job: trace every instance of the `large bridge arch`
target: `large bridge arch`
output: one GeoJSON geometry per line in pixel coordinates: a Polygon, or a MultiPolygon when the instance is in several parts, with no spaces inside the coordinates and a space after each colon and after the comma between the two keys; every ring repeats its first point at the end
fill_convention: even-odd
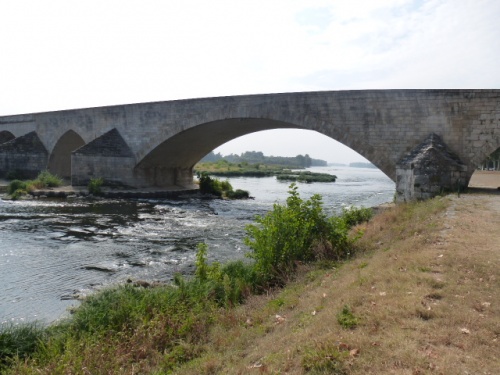
{"type": "MultiPolygon", "coordinates": [[[[192,170],[195,164],[211,151],[227,142],[244,135],[265,130],[280,129],[299,129],[315,131],[339,142],[352,149],[376,165],[382,165],[381,170],[389,175],[391,170],[383,168],[383,164],[377,158],[373,148],[366,144],[361,137],[353,137],[343,131],[341,127],[328,129],[329,131],[314,130],[317,126],[309,128],[297,124],[264,118],[231,118],[203,123],[190,128],[162,141],[141,160],[136,166],[134,172],[136,176],[148,183],[156,186],[182,184],[191,184],[192,170]]],[[[277,138],[275,142],[281,142],[277,138]]]]}

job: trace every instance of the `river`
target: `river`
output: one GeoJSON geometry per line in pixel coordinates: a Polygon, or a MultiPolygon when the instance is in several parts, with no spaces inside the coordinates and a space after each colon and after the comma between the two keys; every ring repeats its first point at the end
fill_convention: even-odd
{"type": "MultiPolygon", "coordinates": [[[[275,202],[282,202],[286,199],[289,183],[279,182],[274,178],[229,178],[234,188],[247,189],[255,200],[205,200],[191,197],[173,200],[124,200],[69,198],[65,200],[43,199],[24,201],[0,201],[0,324],[33,321],[52,322],[67,315],[68,307],[79,304],[74,297],[84,296],[103,287],[132,280],[169,281],[176,272],[192,273],[197,244],[205,241],[209,246],[209,260],[224,261],[243,258],[248,250],[243,243],[246,225],[252,222],[253,218],[270,210],[275,202]]],[[[379,170],[342,167],[322,167],[309,170],[338,175],[336,183],[298,184],[301,197],[307,198],[316,193],[322,195],[325,209],[330,215],[339,212],[344,204],[371,207],[393,200],[395,187],[393,182],[379,170]]]]}

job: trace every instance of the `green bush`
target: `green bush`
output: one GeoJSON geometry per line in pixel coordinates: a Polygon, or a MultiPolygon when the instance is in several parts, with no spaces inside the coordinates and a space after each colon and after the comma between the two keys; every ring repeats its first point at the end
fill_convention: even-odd
{"type": "Polygon", "coordinates": [[[102,186],[104,182],[105,181],[101,178],[91,178],[88,185],[88,192],[94,195],[98,195],[102,193],[102,186]]]}
{"type": "Polygon", "coordinates": [[[200,192],[203,194],[210,194],[219,197],[225,197],[231,199],[243,199],[249,197],[249,192],[244,190],[238,189],[234,192],[232,186],[228,180],[224,181],[220,181],[219,179],[210,177],[207,172],[198,173],[200,192]]]}
{"type": "Polygon", "coordinates": [[[250,197],[249,192],[245,190],[238,189],[234,191],[228,191],[226,194],[227,198],[232,199],[247,199],[250,197]]]}
{"type": "Polygon", "coordinates": [[[26,181],[16,180],[12,180],[9,184],[7,190],[9,195],[13,195],[16,191],[24,191],[26,194],[28,185],[26,181]]]}
{"type": "Polygon", "coordinates": [[[325,259],[341,259],[346,257],[350,254],[351,244],[348,234],[349,227],[342,218],[327,218],[322,207],[322,201],[320,195],[313,195],[309,200],[302,200],[299,196],[297,186],[292,182],[285,205],[275,204],[272,211],[256,218],[257,225],[253,224],[247,226],[246,230],[248,235],[245,239],[245,244],[249,246],[253,252],[247,255],[255,261],[255,270],[263,282],[276,283],[283,283],[291,276],[298,262],[304,262],[325,259]]]}
{"type": "Polygon", "coordinates": [[[202,172],[198,174],[200,191],[203,194],[209,194],[214,195],[218,197],[222,197],[222,190],[220,182],[218,179],[214,179],[209,176],[207,172],[202,172]]]}
{"type": "Polygon", "coordinates": [[[46,171],[42,171],[37,177],[35,181],[39,183],[39,184],[43,186],[40,188],[49,187],[58,187],[62,185],[63,185],[63,180],[59,177],[50,173],[50,172],[46,171]]]}
{"type": "Polygon", "coordinates": [[[370,208],[357,208],[353,206],[343,207],[342,212],[342,217],[346,224],[350,227],[369,220],[373,215],[373,210],[370,208]]]}
{"type": "Polygon", "coordinates": [[[57,187],[63,185],[63,180],[47,171],[42,171],[35,180],[13,180],[9,183],[8,188],[8,193],[12,199],[17,199],[31,191],[35,189],[42,189],[48,187],[57,187]]]}

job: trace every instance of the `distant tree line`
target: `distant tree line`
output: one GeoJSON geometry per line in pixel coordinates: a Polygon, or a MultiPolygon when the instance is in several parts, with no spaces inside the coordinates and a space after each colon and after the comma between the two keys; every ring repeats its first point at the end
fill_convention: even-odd
{"type": "Polygon", "coordinates": [[[323,160],[311,158],[308,154],[304,155],[298,155],[294,157],[266,156],[261,152],[253,151],[249,151],[245,152],[240,155],[234,154],[224,156],[219,153],[216,154],[212,151],[203,158],[200,162],[216,162],[220,160],[225,160],[231,163],[265,164],[271,164],[283,166],[296,167],[327,166],[327,162],[323,160]]]}
{"type": "Polygon", "coordinates": [[[350,167],[363,168],[377,168],[376,166],[371,163],[367,162],[353,162],[349,164],[350,167]]]}

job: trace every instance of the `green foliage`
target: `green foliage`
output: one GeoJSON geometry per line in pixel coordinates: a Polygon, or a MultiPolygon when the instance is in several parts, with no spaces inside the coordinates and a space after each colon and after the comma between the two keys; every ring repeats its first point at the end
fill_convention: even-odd
{"type": "Polygon", "coordinates": [[[54,175],[47,171],[42,171],[37,177],[37,179],[33,182],[43,185],[39,188],[50,187],[57,187],[63,185],[63,180],[59,177],[55,175],[54,175]]]}
{"type": "MultiPolygon", "coordinates": [[[[249,192],[242,190],[238,189],[234,192],[232,186],[228,180],[224,181],[220,181],[219,179],[210,177],[207,172],[198,173],[200,192],[203,194],[210,194],[219,197],[226,197],[230,199],[243,199],[249,197],[249,192]]],[[[217,163],[223,163],[221,162],[228,163],[222,160],[217,163]]]]}
{"type": "Polygon", "coordinates": [[[348,305],[344,305],[343,309],[337,315],[337,320],[338,322],[343,328],[348,329],[352,329],[356,327],[358,323],[358,318],[354,316],[354,315],[348,305]]]}
{"type": "Polygon", "coordinates": [[[8,194],[11,195],[15,193],[17,191],[24,191],[26,194],[28,185],[26,181],[16,180],[12,180],[9,184],[7,188],[8,194]]]}
{"type": "Polygon", "coordinates": [[[337,177],[334,175],[323,173],[318,173],[307,171],[302,172],[294,172],[296,173],[288,172],[283,172],[277,175],[277,179],[281,181],[295,181],[308,183],[317,182],[335,182],[337,177]]]}
{"type": "Polygon", "coordinates": [[[91,178],[88,184],[88,192],[94,195],[98,195],[102,193],[102,188],[104,181],[102,178],[91,178]]]}
{"type": "Polygon", "coordinates": [[[12,199],[17,199],[31,191],[37,189],[43,189],[49,187],[57,187],[63,185],[63,180],[57,176],[52,174],[47,171],[41,171],[35,180],[28,180],[24,181],[20,180],[13,180],[9,183],[8,188],[8,193],[12,199]]]}
{"type": "Polygon", "coordinates": [[[349,238],[348,233],[349,227],[342,217],[327,218],[323,210],[320,195],[314,195],[309,199],[304,201],[299,196],[297,186],[292,182],[285,205],[275,204],[272,211],[256,218],[257,225],[253,224],[247,226],[247,236],[244,242],[253,250],[248,256],[255,260],[255,270],[263,282],[276,283],[283,283],[292,275],[297,263],[325,259],[331,259],[336,260],[345,258],[350,255],[352,242],[349,238]]]}
{"type": "Polygon", "coordinates": [[[254,276],[252,265],[247,265],[240,261],[235,262],[231,262],[222,267],[217,261],[208,266],[206,257],[208,248],[207,244],[199,244],[196,256],[196,262],[195,281],[201,283],[208,285],[215,300],[219,305],[226,306],[232,306],[243,301],[244,297],[249,294],[256,284],[256,280],[254,276]]]}
{"type": "Polygon", "coordinates": [[[222,189],[220,181],[218,179],[214,179],[209,176],[207,172],[202,172],[198,174],[199,181],[200,191],[203,194],[209,194],[214,195],[218,197],[222,197],[222,189]]]}
{"type": "Polygon", "coordinates": [[[343,207],[342,212],[342,218],[350,228],[351,227],[360,223],[365,222],[371,219],[373,215],[373,210],[370,208],[357,208],[353,206],[343,207]]]}
{"type": "Polygon", "coordinates": [[[232,199],[248,199],[249,197],[249,192],[245,190],[238,189],[234,191],[228,191],[226,194],[227,198],[232,199]]]}
{"type": "Polygon", "coordinates": [[[39,342],[45,335],[45,329],[36,323],[29,323],[31,324],[18,325],[10,325],[0,326],[0,371],[14,358],[18,358],[23,359],[32,354],[37,349],[39,342]]]}

